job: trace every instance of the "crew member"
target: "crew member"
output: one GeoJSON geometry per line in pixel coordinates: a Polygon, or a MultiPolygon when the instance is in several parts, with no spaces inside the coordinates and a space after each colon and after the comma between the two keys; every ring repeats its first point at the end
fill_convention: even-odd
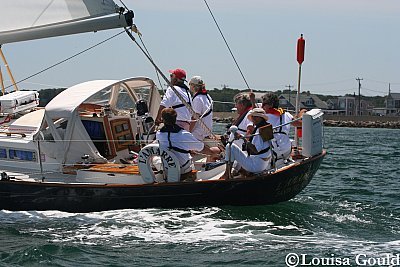
{"type": "MultiPolygon", "coordinates": [[[[228,162],[236,162],[236,168],[240,167],[249,172],[254,173],[262,172],[271,168],[271,149],[269,140],[264,141],[264,140],[260,134],[260,128],[268,125],[268,116],[262,108],[255,108],[250,111],[248,115],[248,119],[254,123],[255,127],[253,132],[254,136],[251,137],[246,146],[248,151],[243,151],[241,147],[238,146],[234,143],[231,145],[228,144],[226,148],[226,156],[225,160],[228,162]]],[[[228,172],[232,170],[227,169],[221,179],[225,179],[228,178],[228,172]]]]}
{"type": "Polygon", "coordinates": [[[292,121],[293,117],[290,113],[286,112],[281,108],[279,108],[279,100],[276,94],[270,93],[266,93],[262,98],[262,107],[265,111],[268,116],[268,122],[274,127],[279,127],[274,130],[274,139],[272,143],[273,145],[273,149],[276,154],[276,160],[285,160],[289,158],[291,153],[292,146],[291,145],[291,141],[289,137],[290,128],[290,124],[284,125],[286,126],[280,126],[281,125],[292,121]]]}
{"type": "MultiPolygon", "coordinates": [[[[189,110],[185,105],[179,98],[171,87],[168,87],[162,100],[160,106],[156,120],[156,124],[159,124],[161,121],[161,111],[166,107],[175,109],[177,113],[177,119],[176,124],[182,128],[189,131],[190,128],[191,114],[189,110]]],[[[191,104],[191,95],[189,91],[189,88],[185,85],[186,73],[183,69],[179,69],[170,70],[170,83],[174,88],[182,97],[186,103],[190,106],[191,104]]]]}
{"type": "MultiPolygon", "coordinates": [[[[248,95],[244,94],[240,94],[236,95],[234,99],[236,110],[237,108],[237,112],[239,115],[237,119],[236,119],[233,125],[236,125],[238,128],[237,134],[244,136],[251,134],[254,129],[253,123],[248,117],[249,113],[253,107],[252,103],[248,95]]],[[[240,147],[243,145],[243,139],[239,139],[234,141],[235,144],[240,147]]]]}
{"type": "Polygon", "coordinates": [[[192,93],[194,94],[192,100],[192,107],[194,111],[202,121],[204,124],[210,131],[203,128],[198,121],[194,121],[195,117],[191,123],[190,131],[198,140],[202,141],[209,136],[213,126],[213,101],[211,97],[208,93],[205,87],[203,80],[200,76],[193,76],[189,82],[189,86],[192,93]]]}
{"type": "Polygon", "coordinates": [[[179,161],[181,168],[181,174],[185,174],[190,173],[193,169],[193,165],[192,158],[189,151],[200,151],[200,153],[211,155],[216,155],[220,153],[220,150],[216,147],[210,147],[204,146],[203,142],[198,140],[189,132],[183,129],[176,124],[177,113],[174,109],[170,108],[164,108],[161,113],[162,123],[163,121],[164,125],[156,134],[156,138],[160,144],[160,148],[169,149],[175,154],[179,161]]]}

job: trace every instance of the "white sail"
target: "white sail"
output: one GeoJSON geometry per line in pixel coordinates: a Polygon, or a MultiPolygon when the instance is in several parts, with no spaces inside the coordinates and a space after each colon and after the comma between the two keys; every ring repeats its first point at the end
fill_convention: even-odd
{"type": "Polygon", "coordinates": [[[0,44],[66,35],[87,32],[97,31],[128,26],[132,25],[133,13],[119,14],[119,7],[111,0],[0,0],[0,44]]]}

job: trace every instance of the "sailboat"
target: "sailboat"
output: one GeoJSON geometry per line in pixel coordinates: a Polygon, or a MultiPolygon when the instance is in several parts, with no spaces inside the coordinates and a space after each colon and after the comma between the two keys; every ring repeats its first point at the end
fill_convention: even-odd
{"type": "MultiPolygon", "coordinates": [[[[0,101],[3,106],[11,100],[11,108],[0,111],[5,118],[0,126],[0,209],[15,210],[57,210],[71,212],[86,212],[118,209],[159,207],[172,208],[179,207],[237,205],[260,205],[277,203],[291,199],[307,186],[318,169],[326,153],[322,146],[322,113],[318,110],[309,111],[303,118],[303,147],[297,159],[265,171],[243,177],[225,180],[219,179],[227,168],[224,161],[209,163],[202,161],[195,162],[194,181],[180,182],[180,167],[175,154],[153,142],[155,135],[154,121],[161,101],[161,96],[153,80],[147,77],[132,77],[119,80],[94,80],[78,84],[68,88],[58,95],[44,108],[37,108],[37,93],[23,94],[13,92],[0,101]]],[[[50,1],[4,0],[0,5],[0,45],[9,43],[118,28],[128,29],[133,26],[133,12],[117,6],[112,0],[93,1],[85,0],[56,0],[50,1]],[[30,10],[16,20],[12,16],[22,10],[30,10]]]]}

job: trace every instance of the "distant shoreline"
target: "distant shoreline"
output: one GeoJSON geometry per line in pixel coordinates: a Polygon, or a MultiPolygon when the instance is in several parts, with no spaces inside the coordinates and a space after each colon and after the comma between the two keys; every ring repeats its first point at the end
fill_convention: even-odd
{"type": "MultiPolygon", "coordinates": [[[[365,116],[342,116],[324,115],[324,125],[330,127],[328,126],[337,127],[344,127],[367,128],[383,128],[400,129],[400,117],[391,117],[365,116]]],[[[232,112],[214,112],[214,121],[222,123],[231,123],[237,116],[237,114],[232,112]]]]}

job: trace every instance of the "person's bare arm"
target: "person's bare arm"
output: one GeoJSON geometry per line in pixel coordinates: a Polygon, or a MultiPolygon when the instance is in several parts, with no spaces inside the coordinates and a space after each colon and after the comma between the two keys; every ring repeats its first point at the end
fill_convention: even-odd
{"type": "MultiPolygon", "coordinates": [[[[300,118],[302,118],[303,114],[308,111],[306,109],[302,109],[300,112],[293,117],[294,120],[300,118]]],[[[297,127],[302,127],[302,120],[299,120],[294,122],[293,121],[292,126],[297,127]]]]}
{"type": "Polygon", "coordinates": [[[247,126],[246,136],[248,136],[252,134],[254,130],[254,126],[252,125],[248,125],[250,126],[247,126]]]}
{"type": "MultiPolygon", "coordinates": [[[[196,118],[192,117],[192,121],[190,122],[190,126],[189,131],[192,132],[197,122],[196,118]]],[[[198,118],[199,116],[200,118],[200,115],[196,113],[198,118]]]]}
{"type": "Polygon", "coordinates": [[[162,122],[161,117],[161,113],[164,108],[165,110],[165,107],[161,105],[160,106],[160,107],[158,111],[157,116],[155,120],[155,124],[158,125],[162,122]]]}
{"type": "Polygon", "coordinates": [[[220,153],[222,151],[217,147],[212,147],[204,146],[203,150],[201,151],[200,152],[200,153],[210,155],[215,155],[220,153]]]}

